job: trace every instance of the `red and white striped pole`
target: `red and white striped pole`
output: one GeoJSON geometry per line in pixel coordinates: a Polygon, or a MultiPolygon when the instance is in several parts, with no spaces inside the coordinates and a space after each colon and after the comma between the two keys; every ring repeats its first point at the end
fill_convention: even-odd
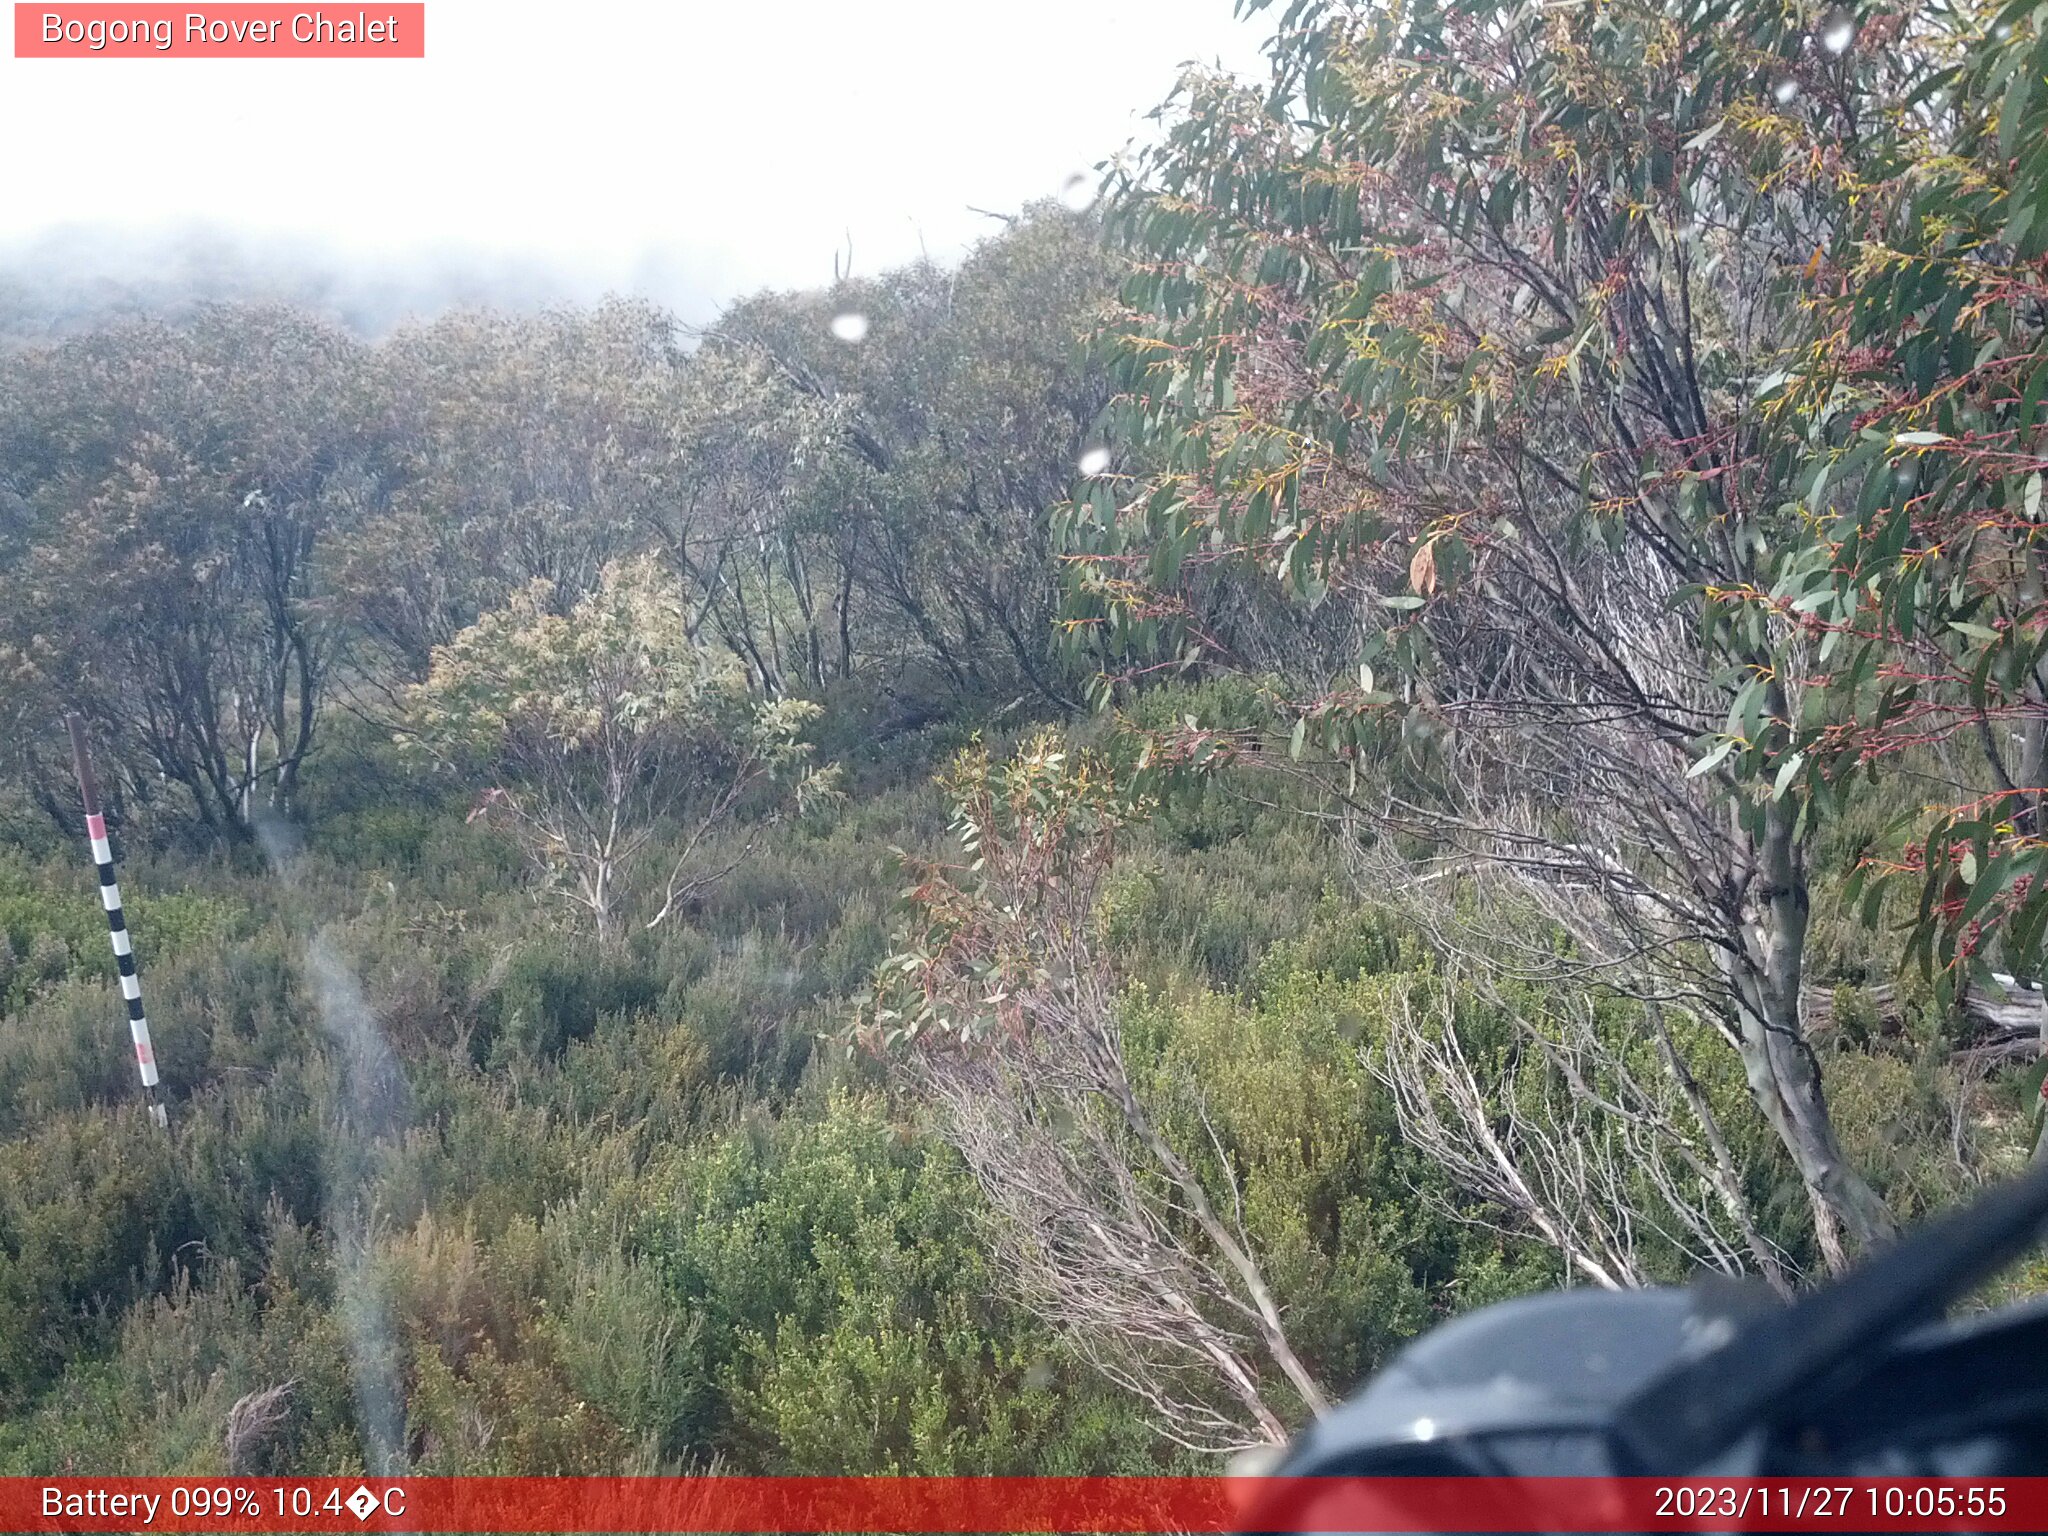
{"type": "Polygon", "coordinates": [[[126,925],[104,817],[101,813],[82,723],[77,715],[69,715],[67,722],[89,837],[107,917],[144,1096],[150,1117],[160,1127],[167,1127],[167,1110],[156,1095],[159,1078],[141,993],[131,936],[126,925]]]}

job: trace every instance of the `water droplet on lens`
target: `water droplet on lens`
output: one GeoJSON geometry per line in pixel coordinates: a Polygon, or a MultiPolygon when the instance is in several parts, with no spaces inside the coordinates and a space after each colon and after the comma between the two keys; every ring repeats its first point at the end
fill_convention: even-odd
{"type": "Polygon", "coordinates": [[[1227,1476],[1242,1478],[1263,1477],[1273,1473],[1286,1458],[1287,1447],[1260,1443],[1232,1454],[1226,1464],[1227,1476]]]}
{"type": "Polygon", "coordinates": [[[1101,474],[1109,467],[1111,456],[1108,448],[1096,447],[1088,450],[1081,457],[1078,463],[1079,472],[1086,477],[1093,477],[1101,474]]]}
{"type": "Polygon", "coordinates": [[[1059,193],[1062,204],[1071,211],[1078,213],[1088,211],[1096,203],[1098,188],[1094,178],[1082,172],[1075,172],[1066,178],[1059,193]]]}
{"type": "Polygon", "coordinates": [[[1829,13],[1822,23],[1820,38],[1822,45],[1830,54],[1841,55],[1847,51],[1855,39],[1856,25],[1854,18],[1847,10],[1838,9],[1829,13]]]}
{"type": "Polygon", "coordinates": [[[839,341],[850,344],[856,344],[864,340],[869,331],[870,325],[866,316],[855,311],[837,315],[830,323],[831,334],[839,341]]]}
{"type": "Polygon", "coordinates": [[[1788,75],[1783,75],[1774,80],[1771,87],[1772,98],[1781,106],[1789,105],[1799,96],[1801,87],[1796,79],[1788,75]]]}

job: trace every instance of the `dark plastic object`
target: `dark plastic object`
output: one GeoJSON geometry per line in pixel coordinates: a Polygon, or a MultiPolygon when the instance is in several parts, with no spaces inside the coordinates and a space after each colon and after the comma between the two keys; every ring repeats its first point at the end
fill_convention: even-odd
{"type": "MultiPolygon", "coordinates": [[[[1361,1393],[1302,1434],[1275,1471],[1281,1477],[1392,1475],[1774,1475],[1967,1476],[2048,1474],[2048,1302],[2022,1304],[1961,1321],[1943,1321],[1947,1309],[2032,1245],[2048,1221],[2048,1164],[1906,1237],[1837,1282],[1787,1305],[1759,1289],[1717,1277],[1688,1288],[1624,1293],[1573,1291],[1508,1302],[1445,1324],[1401,1353],[1361,1393]]],[[[1255,1529],[1286,1529],[1285,1510],[1273,1506],[1253,1516],[1255,1529]]]]}

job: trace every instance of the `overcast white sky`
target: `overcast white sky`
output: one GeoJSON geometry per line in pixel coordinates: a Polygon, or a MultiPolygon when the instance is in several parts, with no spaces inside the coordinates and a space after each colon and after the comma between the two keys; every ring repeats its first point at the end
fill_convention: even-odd
{"type": "Polygon", "coordinates": [[[870,273],[928,250],[944,256],[995,227],[967,206],[1006,210],[1045,194],[1130,139],[1189,58],[1254,70],[1272,14],[1240,24],[1225,0],[690,0],[429,0],[425,61],[0,59],[0,242],[82,225],[152,232],[203,224],[248,242],[310,241],[344,259],[378,260],[436,251],[541,264],[608,287],[733,296],[759,287],[829,283],[834,251],[850,235],[857,270],[870,273]]]}

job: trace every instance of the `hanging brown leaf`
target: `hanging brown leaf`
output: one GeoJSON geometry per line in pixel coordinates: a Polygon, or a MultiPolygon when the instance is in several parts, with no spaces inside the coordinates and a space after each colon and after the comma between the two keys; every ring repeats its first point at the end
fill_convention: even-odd
{"type": "Polygon", "coordinates": [[[1411,561],[1409,569],[1409,578],[1412,591],[1424,596],[1433,595],[1439,586],[1435,552],[1435,539],[1431,537],[1423,541],[1418,547],[1411,561]]]}

